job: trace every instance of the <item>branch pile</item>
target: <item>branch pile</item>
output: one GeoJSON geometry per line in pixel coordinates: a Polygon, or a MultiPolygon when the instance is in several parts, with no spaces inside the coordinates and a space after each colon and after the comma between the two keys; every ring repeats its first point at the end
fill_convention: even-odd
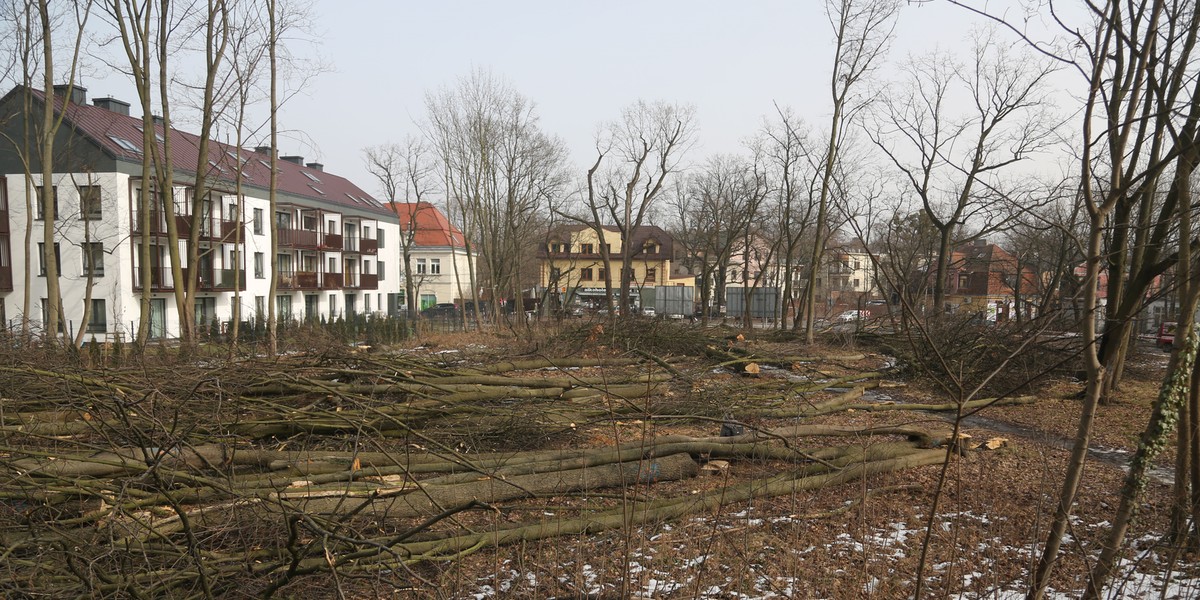
{"type": "MultiPolygon", "coordinates": [[[[640,353],[622,357],[448,362],[446,354],[349,354],[161,365],[103,371],[24,364],[14,359],[1,368],[9,397],[0,402],[0,562],[5,593],[22,596],[35,590],[53,595],[210,596],[233,590],[268,597],[285,589],[290,596],[313,574],[358,574],[420,583],[414,564],[455,558],[493,546],[570,534],[579,535],[674,519],[740,500],[783,495],[943,461],[945,433],[914,427],[849,427],[795,422],[853,406],[866,408],[861,392],[879,382],[879,373],[793,379],[732,380],[743,391],[734,404],[706,405],[704,380],[714,366],[640,353]],[[705,414],[732,409],[742,418],[787,418],[791,422],[728,436],[694,435],[713,420],[705,414]],[[769,477],[694,480],[702,463],[715,458],[772,465],[769,477]],[[554,502],[553,519],[537,508],[554,502]]],[[[758,361],[768,365],[793,363],[793,358],[758,361]]]]}

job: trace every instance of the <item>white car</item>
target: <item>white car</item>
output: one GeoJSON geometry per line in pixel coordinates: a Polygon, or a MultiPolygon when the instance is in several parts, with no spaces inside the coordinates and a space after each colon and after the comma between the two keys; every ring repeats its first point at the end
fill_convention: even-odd
{"type": "Polygon", "coordinates": [[[641,310],[643,315],[648,317],[652,317],[656,316],[656,311],[654,307],[645,307],[641,310]]]}
{"type": "Polygon", "coordinates": [[[851,322],[868,319],[870,316],[870,312],[866,310],[847,310],[840,314],[835,319],[836,322],[851,322]]]}

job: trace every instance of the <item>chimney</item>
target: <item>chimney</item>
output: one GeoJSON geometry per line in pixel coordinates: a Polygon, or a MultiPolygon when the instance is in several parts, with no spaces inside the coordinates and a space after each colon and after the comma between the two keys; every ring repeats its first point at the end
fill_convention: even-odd
{"type": "Polygon", "coordinates": [[[281,160],[292,163],[298,165],[303,165],[304,161],[302,156],[294,155],[289,156],[281,156],[280,159],[281,160]]]}
{"type": "Polygon", "coordinates": [[[304,165],[311,169],[319,171],[323,171],[323,164],[318,162],[310,162],[304,165]]]}
{"type": "Polygon", "coordinates": [[[94,106],[122,115],[129,116],[129,112],[130,104],[111,97],[104,98],[97,98],[92,101],[94,106]]]}
{"type": "Polygon", "coordinates": [[[271,146],[255,146],[255,153],[262,154],[269,156],[272,154],[272,150],[271,146]]]}
{"type": "Polygon", "coordinates": [[[165,126],[165,122],[164,118],[160,115],[151,115],[152,121],[155,125],[165,126]]]}
{"type": "Polygon", "coordinates": [[[70,87],[71,94],[67,101],[72,103],[81,104],[86,104],[86,88],[79,85],[61,84],[53,86],[53,92],[56,97],[65,97],[70,87]]]}
{"type": "Polygon", "coordinates": [[[983,238],[980,238],[975,240],[975,246],[980,247],[985,247],[989,244],[988,243],[987,239],[983,238]]]}

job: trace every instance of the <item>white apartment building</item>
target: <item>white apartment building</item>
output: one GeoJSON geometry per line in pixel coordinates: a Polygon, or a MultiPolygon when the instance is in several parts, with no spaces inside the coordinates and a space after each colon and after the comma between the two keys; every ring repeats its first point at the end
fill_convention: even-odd
{"type": "MultiPolygon", "coordinates": [[[[402,290],[397,263],[386,258],[400,233],[398,218],[388,207],[351,182],[297,156],[281,156],[277,164],[277,210],[269,215],[270,148],[247,150],[212,141],[208,148],[207,193],[199,215],[191,215],[199,141],[196,135],[171,129],[175,184],[172,193],[184,277],[198,277],[194,306],[195,320],[206,327],[227,327],[236,301],[241,303],[241,319],[264,318],[272,301],[280,319],[331,318],[352,314],[384,312],[402,290]],[[278,225],[277,294],[269,299],[271,268],[270,218],[278,225]],[[187,265],[187,240],[192,227],[200,227],[197,264],[187,265]],[[241,198],[235,192],[237,178],[242,179],[241,198]]],[[[142,119],[129,116],[129,104],[109,98],[86,103],[86,91],[77,86],[65,100],[66,86],[56,86],[54,98],[65,119],[55,142],[54,171],[55,233],[66,334],[86,328],[86,339],[131,338],[138,326],[142,290],[151,288],[151,334],[156,337],[177,337],[180,324],[174,293],[178,285],[171,275],[166,219],[160,202],[151,211],[148,224],[139,221],[142,185],[154,185],[153,176],[143,177],[142,119]],[[144,281],[140,263],[141,243],[150,240],[150,278],[144,281]],[[83,318],[89,287],[92,309],[86,323],[83,318]]],[[[0,100],[0,125],[7,137],[0,139],[0,319],[13,328],[23,316],[26,279],[29,283],[31,323],[46,323],[46,295],[40,158],[29,156],[32,175],[27,182],[19,149],[8,140],[22,140],[27,121],[21,111],[23,88],[15,88],[0,100]],[[29,247],[24,244],[28,211],[33,211],[29,247]]],[[[33,89],[33,114],[40,114],[45,95],[33,89]]],[[[166,131],[161,123],[154,132],[160,146],[166,131]]]]}

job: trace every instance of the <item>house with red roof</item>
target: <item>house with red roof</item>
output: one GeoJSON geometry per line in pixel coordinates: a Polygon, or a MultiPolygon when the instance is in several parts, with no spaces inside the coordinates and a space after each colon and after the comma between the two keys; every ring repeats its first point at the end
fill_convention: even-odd
{"type": "Polygon", "coordinates": [[[401,293],[406,295],[410,281],[416,310],[422,310],[440,303],[453,303],[461,307],[472,298],[471,289],[477,285],[475,275],[476,256],[461,231],[451,223],[444,213],[431,203],[425,202],[409,203],[393,202],[388,205],[399,219],[400,239],[390,253],[400,266],[403,283],[401,293]]]}
{"type": "MultiPolygon", "coordinates": [[[[334,318],[348,314],[375,313],[399,306],[400,272],[392,251],[400,236],[399,219],[391,208],[352,182],[298,156],[280,156],[276,162],[277,202],[273,215],[268,202],[272,152],[270,148],[245,149],[212,140],[202,161],[200,137],[156,120],[153,138],[160,153],[169,135],[172,153],[174,223],[182,239],[198,226],[198,264],[183,264],[184,277],[196,276],[195,320],[204,324],[229,322],[238,301],[242,320],[265,316],[270,301],[281,319],[334,318]],[[199,214],[191,214],[198,167],[204,170],[208,188],[199,214]],[[270,223],[279,226],[273,259],[270,223]],[[268,298],[271,278],[277,283],[277,295],[268,298]]],[[[141,218],[142,186],[154,186],[154,175],[142,173],[145,135],[142,118],[129,115],[130,104],[113,98],[87,99],[84,87],[56,86],[52,95],[18,86],[0,99],[0,251],[0,320],[10,324],[22,315],[25,281],[34,300],[46,296],[43,258],[41,157],[18,146],[28,129],[40,126],[40,117],[27,119],[22,105],[27,94],[33,104],[32,115],[39,115],[48,100],[63,120],[53,148],[55,239],[66,330],[85,328],[90,339],[130,338],[141,314],[139,303],[143,289],[151,290],[151,333],[159,337],[175,337],[180,326],[173,293],[184,281],[174,281],[170,267],[166,211],[159,194],[146,223],[141,218]],[[142,241],[149,240],[149,278],[141,266],[142,241]],[[24,244],[27,216],[33,211],[29,247],[24,244]],[[83,319],[87,289],[91,288],[89,318],[83,319]]],[[[30,306],[30,321],[45,322],[45,300],[30,306]]]]}

